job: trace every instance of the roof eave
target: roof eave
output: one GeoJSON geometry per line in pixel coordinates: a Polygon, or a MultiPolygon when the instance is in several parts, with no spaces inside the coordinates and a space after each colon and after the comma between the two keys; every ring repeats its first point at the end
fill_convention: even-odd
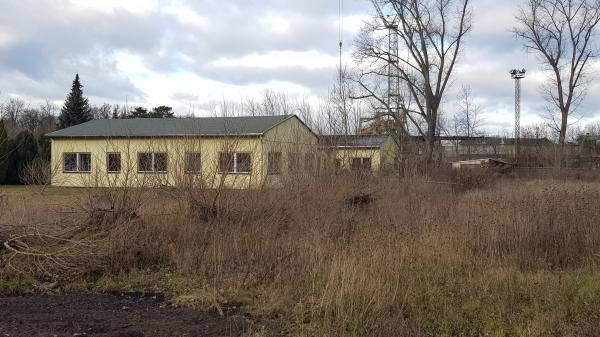
{"type": "Polygon", "coordinates": [[[215,134],[195,135],[191,134],[187,135],[125,135],[103,136],[98,135],[90,136],[78,136],[58,135],[54,136],[50,135],[43,136],[52,139],[136,139],[159,138],[215,138],[238,137],[260,137],[264,135],[264,133],[246,133],[244,134],[215,134]]]}

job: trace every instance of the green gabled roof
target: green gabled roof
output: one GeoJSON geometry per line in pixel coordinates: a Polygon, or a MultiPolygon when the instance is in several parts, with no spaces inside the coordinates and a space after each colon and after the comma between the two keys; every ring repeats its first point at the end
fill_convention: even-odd
{"type": "Polygon", "coordinates": [[[276,126],[291,118],[298,118],[294,115],[282,115],[280,116],[259,116],[225,117],[189,118],[175,118],[165,119],[149,118],[127,119],[109,119],[95,120],[46,134],[50,138],[91,138],[154,137],[215,136],[258,136],[262,135],[276,126]]]}

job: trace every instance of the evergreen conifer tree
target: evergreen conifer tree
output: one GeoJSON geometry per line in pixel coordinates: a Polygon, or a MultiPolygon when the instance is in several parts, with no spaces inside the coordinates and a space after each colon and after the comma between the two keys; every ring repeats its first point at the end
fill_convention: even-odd
{"type": "Polygon", "coordinates": [[[129,118],[148,118],[149,116],[148,110],[145,108],[141,106],[138,107],[134,108],[135,109],[130,112],[129,118]]]}
{"type": "Polygon", "coordinates": [[[88,102],[87,98],[83,96],[82,86],[79,79],[79,75],[77,73],[73,82],[71,91],[67,97],[59,117],[59,128],[61,129],[83,123],[93,119],[93,115],[88,102]]]}
{"type": "Polygon", "coordinates": [[[36,157],[38,153],[38,146],[34,136],[29,131],[21,131],[16,137],[14,141],[14,153],[12,157],[11,169],[8,175],[9,184],[22,184],[21,174],[23,171],[36,157]]]}
{"type": "Polygon", "coordinates": [[[174,114],[172,110],[172,107],[166,106],[160,106],[153,108],[153,109],[149,114],[151,118],[174,118],[174,114]]]}

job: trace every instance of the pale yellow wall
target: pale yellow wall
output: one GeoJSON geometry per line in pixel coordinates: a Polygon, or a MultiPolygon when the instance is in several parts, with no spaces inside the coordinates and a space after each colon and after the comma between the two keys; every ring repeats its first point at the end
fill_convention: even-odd
{"type": "Polygon", "coordinates": [[[399,148],[397,144],[391,136],[380,146],[380,158],[381,156],[380,168],[383,170],[388,170],[390,171],[394,169],[394,164],[397,159],[399,155],[399,148]]]}
{"type": "Polygon", "coordinates": [[[156,139],[60,140],[56,139],[52,141],[52,161],[54,170],[52,184],[56,186],[122,186],[126,184],[133,186],[175,185],[190,181],[210,187],[222,185],[229,188],[244,188],[260,185],[262,179],[263,169],[260,157],[262,144],[259,138],[191,138],[187,139],[181,138],[163,139],[156,139]],[[252,170],[251,174],[218,174],[218,162],[219,152],[251,152],[252,170]],[[166,152],[168,156],[168,170],[167,174],[157,173],[137,173],[137,156],[138,152],[166,152]],[[91,173],[63,173],[63,155],[67,152],[88,152],[92,154],[92,162],[91,173]],[[184,174],[184,157],[186,152],[201,152],[202,172],[199,174],[184,174]],[[120,152],[122,157],[122,168],[119,174],[107,173],[106,158],[108,152],[120,152]]]}
{"type": "Polygon", "coordinates": [[[380,150],[378,149],[343,148],[338,148],[334,150],[335,152],[335,158],[341,161],[341,170],[350,170],[351,168],[353,158],[371,158],[372,171],[378,171],[380,168],[380,150]]]}
{"type": "Polygon", "coordinates": [[[337,148],[328,150],[335,152],[335,158],[341,160],[341,170],[350,170],[351,168],[353,158],[371,158],[372,171],[390,170],[393,169],[394,161],[398,154],[398,148],[391,136],[378,148],[337,148]]]}
{"type": "Polygon", "coordinates": [[[284,179],[296,180],[300,177],[310,176],[317,173],[316,169],[318,158],[321,157],[321,163],[325,163],[325,155],[319,150],[318,143],[318,137],[309,129],[296,118],[291,118],[266,133],[263,139],[263,157],[265,164],[265,171],[267,166],[267,158],[269,152],[280,152],[282,161],[281,164],[282,174],[278,175],[266,175],[266,181],[267,186],[276,187],[281,185],[284,179]],[[306,170],[305,163],[307,153],[314,155],[315,167],[312,173],[306,170]],[[288,171],[290,154],[297,154],[299,163],[296,171],[288,171]]]}
{"type": "Polygon", "coordinates": [[[301,154],[301,163],[304,164],[304,154],[317,151],[317,137],[296,118],[291,118],[268,132],[263,137],[245,138],[228,137],[224,138],[174,138],[132,139],[53,139],[51,148],[53,172],[52,185],[59,186],[100,186],[107,187],[128,185],[133,186],[147,186],[189,184],[190,182],[212,188],[222,186],[228,188],[257,188],[263,186],[281,186],[281,177],[266,176],[268,151],[282,151],[282,176],[287,176],[287,153],[294,152],[301,154]],[[252,169],[251,174],[218,174],[218,162],[219,152],[247,152],[251,153],[252,169]],[[166,152],[168,156],[168,170],[167,174],[157,173],[137,173],[137,156],[138,152],[166,152]],[[63,173],[63,152],[89,152],[92,156],[91,173],[63,173]],[[202,173],[198,174],[188,174],[184,172],[184,160],[186,152],[201,152],[202,173]],[[108,152],[120,152],[122,159],[121,174],[107,173],[106,161],[108,152]]]}

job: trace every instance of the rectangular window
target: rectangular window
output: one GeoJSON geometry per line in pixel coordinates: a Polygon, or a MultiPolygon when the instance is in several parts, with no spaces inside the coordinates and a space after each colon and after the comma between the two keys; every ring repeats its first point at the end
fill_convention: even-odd
{"type": "Polygon", "coordinates": [[[371,169],[371,158],[365,157],[367,158],[352,158],[352,170],[359,171],[370,171],[371,169]]]}
{"type": "Polygon", "coordinates": [[[63,171],[68,173],[87,172],[91,172],[91,153],[64,153],[63,158],[64,159],[63,164],[63,171]]]}
{"type": "Polygon", "coordinates": [[[277,175],[281,174],[281,152],[269,152],[268,155],[268,171],[267,169],[268,174],[273,175],[277,175]]]}
{"type": "Polygon", "coordinates": [[[64,172],[76,172],[78,171],[77,166],[77,154],[75,153],[65,153],[64,156],[64,169],[63,167],[64,172]]]}
{"type": "Polygon", "coordinates": [[[167,154],[165,153],[154,153],[154,159],[153,166],[154,172],[166,172],[167,170],[167,154]]]}
{"type": "Polygon", "coordinates": [[[219,158],[219,171],[223,173],[228,173],[233,172],[234,163],[234,154],[232,153],[220,153],[219,158]]]}
{"type": "Polygon", "coordinates": [[[167,172],[167,164],[168,158],[166,153],[138,153],[138,172],[167,172]]]}
{"type": "Polygon", "coordinates": [[[248,153],[235,153],[235,157],[236,157],[235,161],[236,163],[235,168],[236,172],[241,173],[247,173],[251,172],[251,163],[250,154],[248,153]]]}
{"type": "Polygon", "coordinates": [[[188,152],[185,156],[185,172],[188,173],[200,173],[201,171],[201,153],[197,152],[188,152]]]}
{"type": "Polygon", "coordinates": [[[121,153],[108,153],[107,156],[107,172],[112,173],[117,173],[121,172],[121,153]]]}
{"type": "Polygon", "coordinates": [[[289,153],[288,156],[288,172],[290,173],[294,173],[298,172],[300,163],[299,157],[298,153],[289,153]]]}
{"type": "Polygon", "coordinates": [[[304,167],[305,171],[309,173],[313,173],[314,172],[315,158],[314,154],[310,153],[306,153],[308,154],[305,154],[305,160],[304,167]]]}
{"type": "Polygon", "coordinates": [[[252,169],[250,153],[219,153],[219,171],[222,173],[250,173],[252,169]]]}

